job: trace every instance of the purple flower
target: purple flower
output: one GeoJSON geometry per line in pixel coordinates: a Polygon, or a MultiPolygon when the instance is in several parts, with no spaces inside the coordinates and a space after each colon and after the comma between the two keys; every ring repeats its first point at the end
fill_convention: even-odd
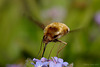
{"type": "Polygon", "coordinates": [[[53,58],[52,56],[53,62],[51,61],[49,64],[50,67],[59,67],[57,66],[62,67],[66,66],[67,67],[68,63],[67,62],[63,62],[63,59],[55,57],[53,58]]]}
{"type": "Polygon", "coordinates": [[[43,57],[43,58],[40,59],[42,60],[35,59],[34,57],[33,61],[37,63],[36,64],[32,63],[30,64],[32,64],[36,67],[48,67],[48,63],[50,62],[47,62],[47,59],[43,57]]]}
{"type": "Polygon", "coordinates": [[[98,11],[95,15],[95,21],[98,23],[96,24],[100,24],[100,11],[98,11]]]}
{"type": "Polygon", "coordinates": [[[32,64],[36,67],[48,67],[47,64],[48,66],[48,62],[43,62],[45,63],[41,62],[36,62],[36,64],[32,63],[30,64],[32,64]]]}
{"type": "Polygon", "coordinates": [[[43,57],[44,58],[40,58],[42,59],[40,60],[34,58],[33,61],[37,63],[30,63],[32,64],[36,67],[68,67],[68,63],[67,62],[63,62],[63,59],[55,57],[53,57],[55,58],[51,57],[52,59],[47,60],[47,59],[43,57]]]}
{"type": "Polygon", "coordinates": [[[62,64],[58,63],[54,63],[52,60],[49,64],[49,67],[62,67],[62,64]]]}
{"type": "Polygon", "coordinates": [[[45,63],[40,62],[36,62],[36,63],[35,67],[49,67],[47,66],[48,62],[43,62],[45,63]]]}

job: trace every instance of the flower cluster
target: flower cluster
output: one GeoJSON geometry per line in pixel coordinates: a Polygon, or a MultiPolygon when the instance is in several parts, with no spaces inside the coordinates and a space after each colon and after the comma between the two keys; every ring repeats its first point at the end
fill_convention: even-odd
{"type": "Polygon", "coordinates": [[[34,58],[33,60],[35,63],[32,62],[31,64],[32,64],[36,67],[68,67],[68,63],[67,62],[63,62],[63,59],[55,57],[53,58],[54,57],[50,57],[53,59],[49,59],[49,60],[43,57],[44,58],[40,58],[42,59],[40,60],[34,58]]]}

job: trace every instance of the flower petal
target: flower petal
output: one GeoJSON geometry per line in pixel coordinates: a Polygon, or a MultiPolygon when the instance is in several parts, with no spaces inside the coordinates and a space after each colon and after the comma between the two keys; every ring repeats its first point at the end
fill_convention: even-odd
{"type": "Polygon", "coordinates": [[[31,63],[32,65],[36,65],[32,62],[31,63]]]}
{"type": "Polygon", "coordinates": [[[38,62],[36,61],[40,61],[40,60],[33,58],[33,61],[38,62]]]}
{"type": "Polygon", "coordinates": [[[55,67],[55,63],[52,61],[50,61],[49,66],[50,67],[55,67]]]}
{"type": "Polygon", "coordinates": [[[47,61],[47,59],[43,57],[41,59],[42,63],[43,62],[47,61]]]}
{"type": "Polygon", "coordinates": [[[63,63],[63,59],[59,58],[58,61],[59,63],[63,63]]]}
{"type": "Polygon", "coordinates": [[[58,63],[54,66],[57,67],[62,67],[62,64],[60,63],[58,63]]]}
{"type": "Polygon", "coordinates": [[[54,58],[57,63],[58,59],[57,56],[56,58],[55,56],[54,58]]]}
{"type": "Polygon", "coordinates": [[[44,62],[43,65],[48,65],[50,63],[48,62],[44,62]]]}
{"type": "Polygon", "coordinates": [[[63,66],[67,66],[68,64],[68,62],[63,62],[63,66]]]}

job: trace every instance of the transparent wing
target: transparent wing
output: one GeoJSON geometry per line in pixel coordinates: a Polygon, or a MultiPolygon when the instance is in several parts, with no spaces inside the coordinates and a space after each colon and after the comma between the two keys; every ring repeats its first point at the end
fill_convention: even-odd
{"type": "Polygon", "coordinates": [[[69,33],[81,31],[85,28],[79,28],[77,29],[76,29],[69,31],[69,33]]]}

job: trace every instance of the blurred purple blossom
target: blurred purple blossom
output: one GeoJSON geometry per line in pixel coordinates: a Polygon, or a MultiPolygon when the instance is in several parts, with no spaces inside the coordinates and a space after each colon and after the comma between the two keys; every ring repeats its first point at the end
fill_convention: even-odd
{"type": "Polygon", "coordinates": [[[66,14],[66,10],[62,7],[57,7],[59,6],[55,7],[57,6],[50,8],[46,10],[42,11],[42,13],[41,13],[43,18],[46,19],[52,19],[53,21],[57,21],[61,22],[64,18],[66,14]]]}
{"type": "Polygon", "coordinates": [[[95,17],[95,21],[98,23],[96,24],[100,24],[100,11],[96,12],[95,17]]]}
{"type": "Polygon", "coordinates": [[[35,63],[32,62],[31,64],[32,64],[36,67],[68,67],[68,63],[67,62],[63,62],[63,59],[56,57],[53,58],[54,57],[51,57],[52,59],[47,60],[47,59],[43,57],[44,58],[40,58],[42,59],[40,60],[34,58],[33,60],[35,63]]]}

